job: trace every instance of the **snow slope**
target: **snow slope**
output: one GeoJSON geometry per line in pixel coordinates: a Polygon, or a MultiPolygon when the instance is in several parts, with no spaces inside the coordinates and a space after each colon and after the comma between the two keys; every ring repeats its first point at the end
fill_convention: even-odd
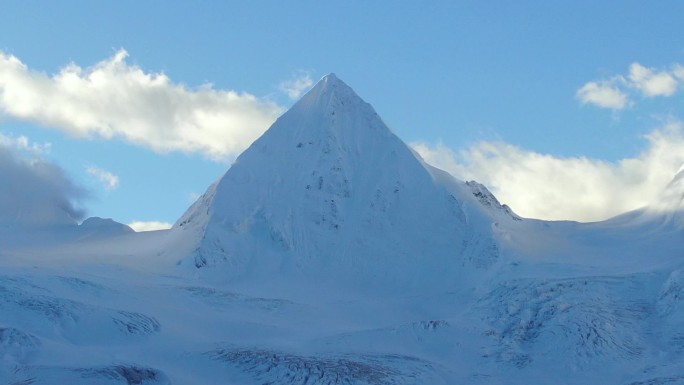
{"type": "Polygon", "coordinates": [[[558,384],[684,384],[684,232],[681,215],[684,173],[677,174],[658,201],[646,208],[600,223],[550,222],[520,218],[477,182],[464,183],[426,164],[386,127],[374,110],[334,75],[328,75],[272,126],[178,221],[172,230],[136,233],[110,220],[92,219],[82,223],[36,229],[10,225],[0,229],[0,384],[558,384]]]}

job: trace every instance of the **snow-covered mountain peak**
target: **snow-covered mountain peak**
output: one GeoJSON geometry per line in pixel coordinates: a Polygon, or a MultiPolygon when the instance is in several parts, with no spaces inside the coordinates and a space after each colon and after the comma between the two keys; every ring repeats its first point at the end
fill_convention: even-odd
{"type": "Polygon", "coordinates": [[[333,99],[351,101],[356,100],[361,101],[360,97],[345,83],[337,77],[334,73],[330,73],[322,78],[317,84],[298,101],[298,104],[311,108],[313,105],[322,103],[326,104],[330,103],[333,99]]]}
{"type": "MultiPolygon", "coordinates": [[[[294,136],[304,137],[318,131],[326,131],[328,135],[343,136],[349,139],[354,136],[358,141],[367,139],[362,132],[355,132],[359,130],[367,130],[387,136],[391,133],[389,128],[381,121],[373,107],[358,96],[348,85],[331,73],[325,76],[273,125],[269,131],[288,130],[297,130],[294,136]]],[[[275,136],[272,132],[268,136],[275,136]]]]}
{"type": "Polygon", "coordinates": [[[329,274],[353,276],[367,281],[389,279],[398,282],[427,283],[419,274],[431,271],[430,283],[446,279],[454,280],[464,257],[471,265],[484,266],[495,260],[496,248],[489,236],[489,224],[477,218],[484,218],[484,208],[473,199],[472,192],[462,183],[438,174],[418,158],[386,125],[371,106],[360,98],[349,86],[332,74],[321,80],[241,155],[223,177],[208,190],[178,221],[173,231],[186,246],[177,248],[184,264],[200,268],[209,265],[227,265],[229,273],[250,274],[257,272],[300,272],[308,276],[329,274]]]}

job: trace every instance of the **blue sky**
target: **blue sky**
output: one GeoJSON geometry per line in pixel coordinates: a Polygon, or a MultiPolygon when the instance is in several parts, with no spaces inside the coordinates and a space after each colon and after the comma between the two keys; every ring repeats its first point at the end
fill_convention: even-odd
{"type": "Polygon", "coordinates": [[[589,1],[557,2],[392,1],[286,2],[189,1],[178,4],[159,1],[85,2],[0,1],[0,98],[0,142],[23,158],[37,157],[61,167],[72,181],[88,192],[75,198],[93,216],[111,217],[122,222],[145,221],[174,222],[207,186],[222,175],[235,157],[312,83],[332,71],[375,107],[388,125],[427,159],[460,178],[479,180],[522,215],[553,219],[598,220],[650,203],[684,162],[681,108],[684,83],[684,36],[682,24],[683,2],[589,1]]]}

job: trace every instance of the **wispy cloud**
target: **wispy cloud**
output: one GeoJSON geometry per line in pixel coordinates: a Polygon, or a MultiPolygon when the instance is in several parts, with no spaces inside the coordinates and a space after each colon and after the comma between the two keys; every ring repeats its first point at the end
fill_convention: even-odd
{"type": "Polygon", "coordinates": [[[97,178],[104,185],[105,189],[109,191],[117,189],[119,186],[119,177],[116,175],[106,170],[93,166],[86,167],[86,172],[91,175],[97,178]]]}
{"type": "Polygon", "coordinates": [[[63,131],[76,137],[118,138],[159,152],[178,151],[203,154],[213,159],[225,159],[237,155],[270,126],[283,109],[274,103],[246,93],[214,89],[209,84],[194,89],[174,82],[163,73],[145,72],[142,68],[127,63],[128,52],[120,50],[115,55],[86,69],[72,62],[53,75],[33,70],[14,56],[0,52],[0,112],[17,119],[35,122],[63,131]]]}
{"type": "Polygon", "coordinates": [[[155,221],[133,221],[127,225],[137,232],[149,231],[162,230],[171,228],[172,224],[167,222],[155,221]]]}
{"type": "Polygon", "coordinates": [[[33,155],[41,155],[49,153],[51,149],[51,143],[40,143],[32,142],[28,137],[24,136],[18,136],[6,135],[0,132],[0,146],[4,146],[13,148],[17,150],[29,153],[33,155]]]}
{"type": "Polygon", "coordinates": [[[313,83],[309,73],[303,72],[296,77],[290,80],[286,81],[280,83],[279,87],[281,91],[287,94],[289,98],[295,100],[300,98],[304,92],[308,91],[312,87],[313,83]]]}
{"type": "Polygon", "coordinates": [[[646,98],[674,96],[684,82],[684,67],[678,64],[673,65],[670,69],[658,70],[644,66],[638,63],[632,63],[626,76],[620,75],[614,76],[608,79],[587,82],[576,93],[577,98],[583,103],[593,104],[598,107],[616,110],[621,110],[633,104],[629,95],[639,95],[646,98]]]}
{"type": "Polygon", "coordinates": [[[465,150],[456,153],[440,144],[434,146],[423,143],[416,143],[411,146],[428,162],[451,173],[461,180],[476,180],[486,185],[501,200],[523,216],[544,219],[589,221],[602,220],[653,203],[684,162],[684,123],[673,121],[645,136],[648,145],[645,150],[636,156],[615,162],[610,162],[582,157],[563,158],[531,151],[502,142],[480,142],[465,150]]]}

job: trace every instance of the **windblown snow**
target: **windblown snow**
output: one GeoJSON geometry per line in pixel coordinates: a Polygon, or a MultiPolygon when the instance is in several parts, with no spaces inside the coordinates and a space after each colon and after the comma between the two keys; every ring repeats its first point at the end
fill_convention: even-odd
{"type": "Polygon", "coordinates": [[[684,170],[677,173],[658,201],[643,209],[599,223],[550,222],[521,218],[478,183],[460,181],[427,164],[387,127],[372,107],[333,74],[326,76],[241,155],[230,168],[169,230],[139,233],[110,219],[90,218],[80,225],[58,222],[37,227],[4,221],[0,230],[0,384],[637,384],[684,384],[684,170]]]}

